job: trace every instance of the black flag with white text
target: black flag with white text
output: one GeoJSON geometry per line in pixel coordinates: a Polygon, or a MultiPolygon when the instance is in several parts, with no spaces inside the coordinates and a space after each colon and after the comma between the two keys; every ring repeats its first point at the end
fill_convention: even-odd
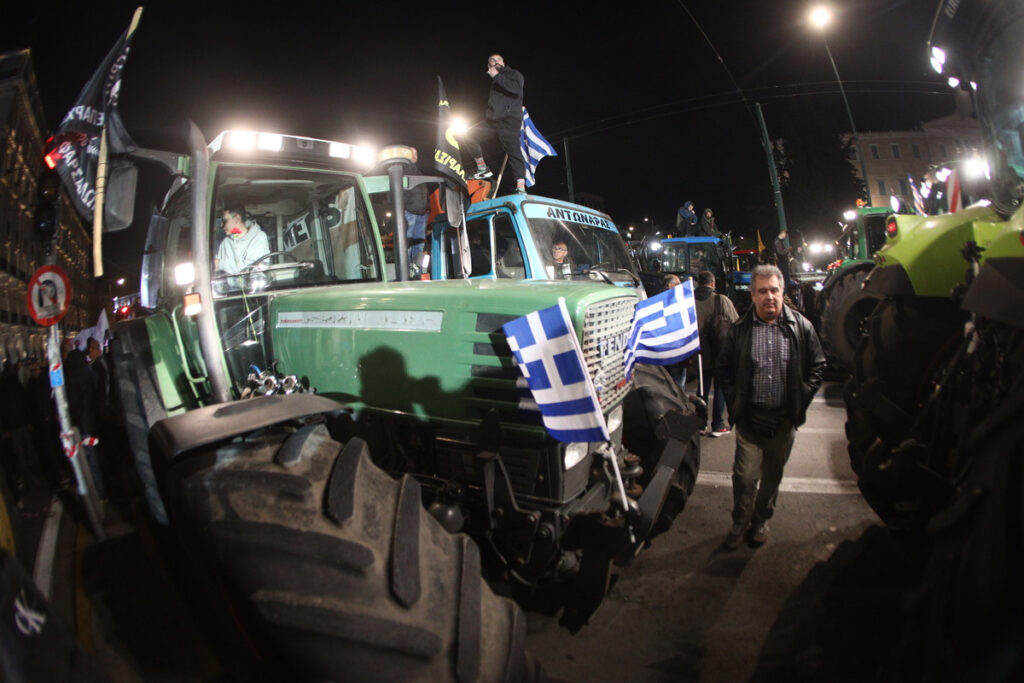
{"type": "Polygon", "coordinates": [[[451,118],[451,110],[446,95],[442,80],[438,77],[439,98],[438,107],[438,124],[436,144],[434,152],[434,168],[441,174],[457,183],[463,191],[467,191],[465,172],[462,165],[461,156],[458,143],[452,131],[451,118]]]}
{"type": "Polygon", "coordinates": [[[46,162],[58,172],[79,214],[91,223],[96,199],[96,184],[102,131],[106,128],[109,151],[115,155],[133,151],[137,147],[126,131],[117,110],[117,106],[124,66],[141,10],[139,7],[130,27],[125,31],[80,93],[74,105],[64,117],[47,149],[46,162]]]}

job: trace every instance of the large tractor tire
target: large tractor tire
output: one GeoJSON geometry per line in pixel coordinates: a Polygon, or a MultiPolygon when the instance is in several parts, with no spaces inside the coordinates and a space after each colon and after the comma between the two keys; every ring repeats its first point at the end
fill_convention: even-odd
{"type": "Polygon", "coordinates": [[[419,483],[410,476],[396,482],[371,462],[365,442],[354,438],[342,447],[320,423],[298,427],[279,426],[177,458],[164,479],[172,524],[183,527],[186,547],[199,548],[209,573],[222,588],[232,618],[255,657],[264,661],[272,674],[258,677],[297,680],[369,681],[535,681],[540,671],[525,652],[525,619],[518,605],[494,595],[482,579],[478,547],[465,534],[451,535],[422,508],[419,483]]]}
{"type": "Polygon", "coordinates": [[[904,507],[895,497],[906,495],[912,498],[914,492],[898,490],[901,473],[888,467],[891,453],[908,435],[932,387],[937,374],[947,361],[962,337],[963,316],[950,302],[918,298],[905,300],[883,299],[867,321],[868,333],[858,346],[852,376],[844,389],[847,408],[846,430],[851,467],[858,475],[861,489],[866,499],[884,521],[893,523],[904,507]]]}
{"type": "Polygon", "coordinates": [[[865,330],[865,322],[878,302],[878,297],[863,290],[863,283],[869,271],[864,268],[844,274],[821,299],[820,312],[820,326],[822,346],[828,357],[835,363],[850,371],[854,366],[856,351],[865,330]]]}
{"type": "MultiPolygon", "coordinates": [[[[1001,371],[1009,374],[1008,390],[979,423],[967,422],[971,430],[962,451],[968,460],[962,464],[956,494],[950,505],[930,521],[926,530],[932,546],[921,583],[908,602],[908,637],[924,656],[920,661],[936,662],[936,670],[921,673],[934,680],[1024,680],[1024,649],[1020,648],[1024,630],[1024,587],[1019,579],[1024,573],[1024,422],[1019,418],[1024,412],[1024,333],[1017,332],[1014,346],[1006,350],[1001,371]]],[[[930,448],[942,452],[946,444],[932,444],[930,448]]],[[[965,424],[954,415],[945,416],[956,424],[965,424]]]]}

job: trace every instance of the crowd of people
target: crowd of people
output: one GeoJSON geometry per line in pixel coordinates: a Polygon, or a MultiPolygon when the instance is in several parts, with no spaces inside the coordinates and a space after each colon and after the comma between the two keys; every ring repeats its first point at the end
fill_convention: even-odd
{"type": "MultiPolygon", "coordinates": [[[[58,490],[74,486],[74,474],[61,444],[61,429],[46,361],[30,357],[14,362],[5,359],[0,377],[0,450],[5,476],[10,483],[19,507],[23,506],[24,493],[40,483],[58,490]]],[[[88,467],[98,498],[102,501],[109,497],[108,477],[110,468],[104,456],[110,449],[113,431],[119,420],[120,412],[116,407],[117,393],[110,360],[99,339],[90,337],[83,350],[70,338],[64,340],[61,350],[64,382],[69,418],[82,437],[95,437],[98,443],[82,446],[83,465],[88,467]]]]}

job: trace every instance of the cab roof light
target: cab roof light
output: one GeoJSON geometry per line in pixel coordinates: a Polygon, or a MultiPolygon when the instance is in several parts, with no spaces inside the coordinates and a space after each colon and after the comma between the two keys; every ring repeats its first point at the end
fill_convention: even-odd
{"type": "Polygon", "coordinates": [[[352,157],[352,146],[347,144],[336,142],[331,142],[329,146],[329,156],[337,158],[342,158],[346,159],[352,157]]]}
{"type": "Polygon", "coordinates": [[[251,150],[255,148],[256,141],[256,137],[255,133],[248,131],[231,131],[226,138],[227,145],[231,148],[237,150],[251,150]]]}
{"type": "Polygon", "coordinates": [[[353,147],[352,154],[353,159],[367,166],[372,165],[375,159],[375,155],[373,150],[371,147],[364,145],[358,145],[353,147]]]}
{"type": "Polygon", "coordinates": [[[280,134],[264,133],[259,133],[257,136],[257,148],[261,150],[270,151],[281,151],[283,147],[283,138],[280,134]]]}

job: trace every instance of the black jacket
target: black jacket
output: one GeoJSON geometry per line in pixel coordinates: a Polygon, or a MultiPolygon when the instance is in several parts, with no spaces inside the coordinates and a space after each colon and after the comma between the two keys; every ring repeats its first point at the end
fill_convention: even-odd
{"type": "MultiPolygon", "coordinates": [[[[811,324],[805,317],[784,305],[778,321],[791,343],[791,360],[787,371],[786,413],[795,428],[805,423],[807,409],[814,395],[821,385],[824,366],[826,362],[818,337],[811,324]]],[[[754,308],[753,304],[740,319],[733,324],[718,356],[716,368],[716,379],[725,392],[731,425],[740,422],[747,410],[753,374],[751,351],[754,308]]]]}
{"type": "Polygon", "coordinates": [[[506,119],[511,118],[522,122],[522,114],[524,79],[523,75],[518,71],[507,66],[499,66],[497,75],[492,79],[488,101],[487,120],[493,120],[506,119]]]}
{"type": "MultiPolygon", "coordinates": [[[[409,189],[403,191],[404,210],[408,212],[419,215],[423,215],[429,213],[429,194],[427,184],[421,184],[409,189]]],[[[406,171],[406,175],[422,175],[421,171],[417,165],[413,164],[406,171]]]]}

